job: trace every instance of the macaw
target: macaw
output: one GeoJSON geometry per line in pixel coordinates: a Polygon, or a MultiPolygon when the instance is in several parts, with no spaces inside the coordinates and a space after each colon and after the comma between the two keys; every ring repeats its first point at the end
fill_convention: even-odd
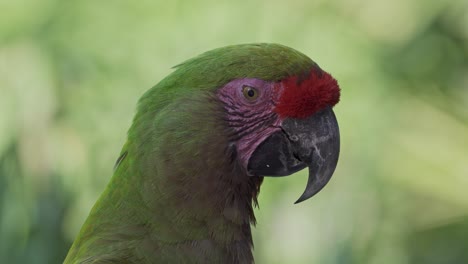
{"type": "Polygon", "coordinates": [[[175,66],[175,70],[141,97],[125,144],[115,165],[113,177],[91,211],[63,263],[253,263],[251,226],[256,222],[253,209],[256,205],[261,183],[266,176],[286,176],[308,167],[309,178],[304,192],[296,202],[304,201],[319,192],[329,181],[337,164],[340,145],[338,124],[332,108],[340,99],[340,89],[336,80],[304,54],[283,45],[262,43],[227,46],[209,51],[175,66]]]}

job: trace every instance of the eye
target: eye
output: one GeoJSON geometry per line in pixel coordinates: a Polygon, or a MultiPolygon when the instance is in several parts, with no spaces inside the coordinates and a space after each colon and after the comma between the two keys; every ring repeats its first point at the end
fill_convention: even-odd
{"type": "Polygon", "coordinates": [[[250,86],[243,86],[242,91],[245,98],[250,101],[253,101],[257,99],[259,94],[256,88],[254,88],[250,86]]]}

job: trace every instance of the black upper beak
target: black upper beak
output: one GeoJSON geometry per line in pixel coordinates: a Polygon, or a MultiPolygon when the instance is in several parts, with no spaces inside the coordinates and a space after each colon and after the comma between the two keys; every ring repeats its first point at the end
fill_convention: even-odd
{"type": "Polygon", "coordinates": [[[248,164],[248,170],[251,175],[258,176],[286,176],[294,173],[306,167],[309,167],[309,178],[305,191],[295,203],[301,202],[311,197],[320,191],[329,181],[336,167],[339,155],[340,144],[339,131],[337,120],[331,108],[326,108],[305,119],[286,119],[281,123],[282,131],[275,132],[259,145],[250,158],[248,164]]]}

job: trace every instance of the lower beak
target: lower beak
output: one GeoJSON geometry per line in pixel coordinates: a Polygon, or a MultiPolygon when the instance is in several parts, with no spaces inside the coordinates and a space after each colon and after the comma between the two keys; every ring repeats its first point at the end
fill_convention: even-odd
{"type": "Polygon", "coordinates": [[[339,131],[337,120],[331,108],[326,108],[305,119],[285,119],[281,125],[282,131],[275,132],[262,142],[253,153],[248,162],[248,170],[251,175],[258,176],[285,176],[290,175],[309,166],[309,177],[305,191],[295,203],[301,202],[313,196],[321,190],[328,182],[332,176],[337,164],[340,146],[339,131]]]}

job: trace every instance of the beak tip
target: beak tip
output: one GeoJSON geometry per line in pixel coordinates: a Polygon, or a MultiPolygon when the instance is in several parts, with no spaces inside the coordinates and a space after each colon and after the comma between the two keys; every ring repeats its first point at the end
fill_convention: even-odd
{"type": "Polygon", "coordinates": [[[302,202],[312,197],[317,193],[318,193],[318,190],[314,192],[311,194],[308,193],[308,190],[306,190],[298,199],[294,204],[297,204],[302,202]]]}
{"type": "Polygon", "coordinates": [[[300,198],[296,201],[295,200],[294,204],[298,204],[304,201],[306,199],[303,199],[302,197],[300,198]]]}

